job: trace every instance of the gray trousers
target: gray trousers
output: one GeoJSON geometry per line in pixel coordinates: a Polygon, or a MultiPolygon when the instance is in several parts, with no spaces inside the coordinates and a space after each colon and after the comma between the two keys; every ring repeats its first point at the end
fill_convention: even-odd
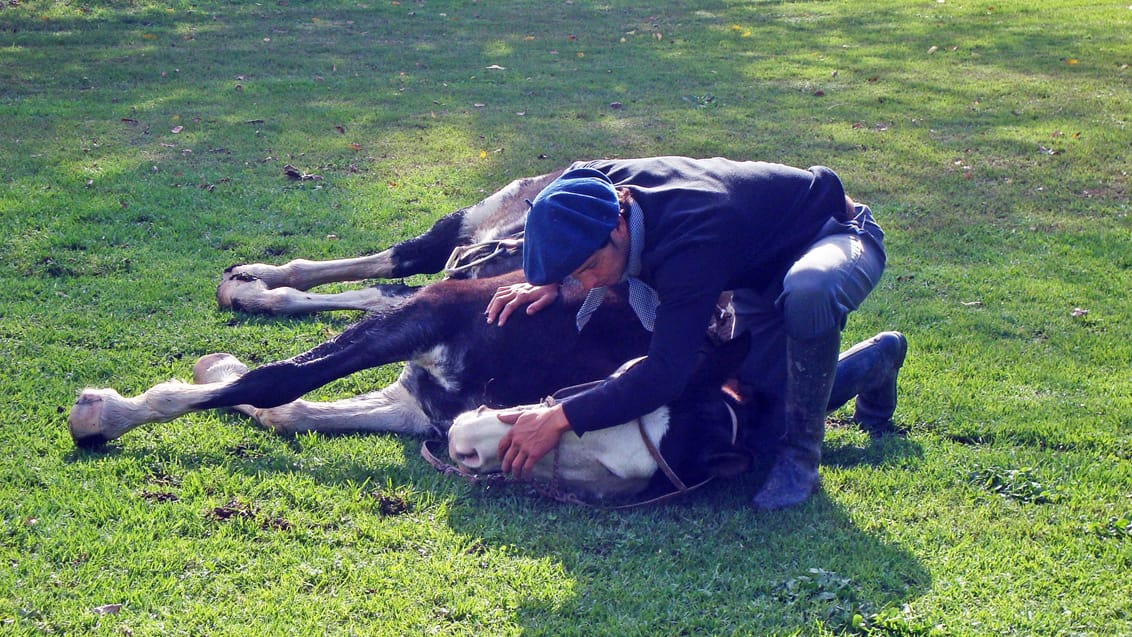
{"type": "Polygon", "coordinates": [[[749,289],[735,290],[732,301],[735,313],[735,334],[748,330],[752,336],[752,349],[739,372],[740,381],[755,392],[770,417],[769,424],[781,431],[785,426],[784,410],[786,390],[786,337],[805,340],[844,327],[849,313],[858,308],[880,279],[885,266],[884,233],[873,219],[869,207],[857,204],[854,219],[847,222],[831,221],[801,258],[789,269],[782,282],[781,292],[772,297],[749,289]]]}

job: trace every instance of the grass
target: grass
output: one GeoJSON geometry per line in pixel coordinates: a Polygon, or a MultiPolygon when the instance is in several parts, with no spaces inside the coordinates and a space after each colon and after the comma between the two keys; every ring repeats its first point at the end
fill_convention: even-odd
{"type": "MultiPolygon", "coordinates": [[[[182,634],[644,634],[1132,635],[1132,381],[1132,234],[1128,198],[1131,11],[1120,3],[919,1],[671,2],[388,2],[76,2],[0,2],[0,359],[0,556],[0,621],[11,634],[177,635],[182,634]],[[111,386],[129,395],[170,377],[186,379],[197,355],[227,350],[254,364],[293,355],[339,331],[356,317],[346,313],[299,320],[267,320],[219,312],[211,295],[221,270],[232,263],[355,256],[408,237],[519,176],[543,173],[579,158],[665,154],[728,156],[834,167],[853,196],[870,203],[888,234],[890,264],[883,283],[849,322],[847,344],[888,328],[904,330],[911,344],[897,419],[908,435],[869,441],[837,415],[826,442],[822,493],[798,510],[762,515],[747,507],[758,476],[713,485],[671,505],[616,514],[541,501],[519,487],[479,489],[439,476],[417,457],[418,441],[385,436],[276,437],[229,413],[204,413],[137,430],[99,452],[74,450],[64,424],[69,406],[82,386],[111,386]],[[282,176],[288,163],[324,179],[293,183],[282,176]]],[[[366,372],[319,390],[321,397],[351,395],[393,379],[395,368],[366,372]]]]}

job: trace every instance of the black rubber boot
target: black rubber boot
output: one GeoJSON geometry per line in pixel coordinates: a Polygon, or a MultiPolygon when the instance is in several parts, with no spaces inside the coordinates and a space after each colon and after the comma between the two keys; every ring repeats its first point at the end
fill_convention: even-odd
{"type": "Polygon", "coordinates": [[[907,353],[907,341],[900,332],[884,332],[856,345],[840,355],[837,365],[836,377],[829,400],[828,411],[834,411],[856,395],[854,419],[864,430],[875,436],[891,431],[891,420],[897,404],[897,378],[907,353]]]}
{"type": "Polygon", "coordinates": [[[787,380],[785,414],[785,432],[767,480],[752,500],[756,509],[773,510],[794,506],[807,500],[819,485],[818,466],[820,462],[822,441],[824,437],[826,412],[835,378],[840,342],[840,331],[832,330],[825,334],[809,340],[787,339],[787,380]]]}

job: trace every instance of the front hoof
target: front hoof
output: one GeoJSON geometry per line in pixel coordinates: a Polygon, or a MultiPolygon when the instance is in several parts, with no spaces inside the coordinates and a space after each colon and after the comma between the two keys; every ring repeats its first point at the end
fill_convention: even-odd
{"type": "Polygon", "coordinates": [[[219,382],[244,375],[248,372],[249,368],[234,356],[226,353],[216,353],[203,356],[197,360],[193,367],[193,384],[206,384],[219,382]]]}
{"type": "Polygon", "coordinates": [[[109,431],[102,425],[102,415],[107,399],[121,398],[114,390],[108,389],[99,390],[88,389],[82,392],[73,406],[68,419],[69,430],[75,445],[82,448],[96,448],[120,436],[109,431]]]}

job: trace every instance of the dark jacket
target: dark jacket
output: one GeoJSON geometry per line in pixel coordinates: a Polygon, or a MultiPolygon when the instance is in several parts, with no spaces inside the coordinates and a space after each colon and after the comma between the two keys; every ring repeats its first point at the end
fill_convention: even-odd
{"type": "Polygon", "coordinates": [[[628,422],[680,396],[694,368],[698,351],[718,296],[725,290],[749,288],[776,299],[787,271],[817,238],[830,218],[844,219],[846,206],[844,188],[835,173],[821,166],[807,170],[761,162],[739,162],[722,159],[658,158],[580,162],[571,167],[592,167],[608,175],[615,186],[628,188],[644,213],[645,237],[640,278],[657,291],[660,302],[647,360],[618,377],[566,402],[563,409],[576,434],[628,422]]]}

